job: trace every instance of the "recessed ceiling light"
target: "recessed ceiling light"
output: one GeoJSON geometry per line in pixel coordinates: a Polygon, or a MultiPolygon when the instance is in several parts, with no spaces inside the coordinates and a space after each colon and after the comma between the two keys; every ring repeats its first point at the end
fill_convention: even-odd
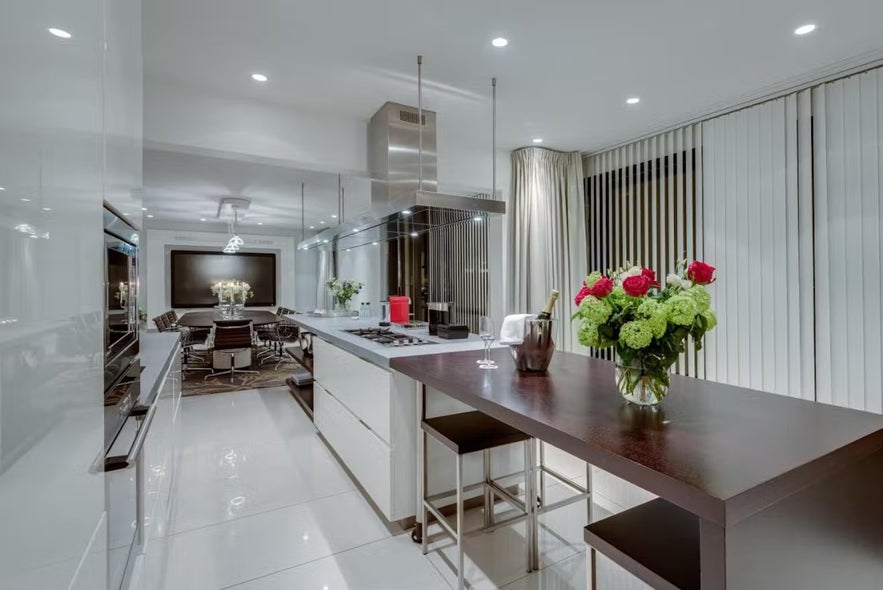
{"type": "Polygon", "coordinates": [[[53,210],[49,207],[42,207],[42,210],[47,212],[53,210]]]}
{"type": "Polygon", "coordinates": [[[347,250],[346,248],[346,252],[351,252],[351,249],[348,248],[347,250]]]}
{"type": "Polygon", "coordinates": [[[378,242],[373,242],[372,245],[377,246],[378,244],[378,242]]]}
{"type": "Polygon", "coordinates": [[[325,224],[325,222],[326,221],[322,220],[318,223],[323,224],[325,224]]]}
{"type": "Polygon", "coordinates": [[[150,214],[149,214],[148,213],[147,218],[152,218],[150,219],[154,218],[154,215],[150,214]]]}
{"type": "Polygon", "coordinates": [[[532,141],[533,143],[538,144],[543,143],[543,139],[541,138],[536,138],[532,139],[532,141]]]}
{"type": "Polygon", "coordinates": [[[494,38],[491,42],[494,47],[501,48],[505,47],[509,44],[507,39],[502,37],[497,37],[499,38],[494,38]]]}
{"type": "Polygon", "coordinates": [[[53,35],[60,38],[65,39],[69,39],[73,36],[70,33],[62,29],[56,28],[49,28],[48,31],[53,35]]]}
{"type": "Polygon", "coordinates": [[[353,230],[353,233],[357,233],[361,230],[357,228],[353,230]]]}
{"type": "Polygon", "coordinates": [[[147,211],[149,210],[145,207],[142,207],[141,210],[143,211],[147,211]]]}
{"type": "Polygon", "coordinates": [[[206,218],[200,218],[201,223],[202,222],[205,222],[206,220],[206,218]]]}
{"type": "Polygon", "coordinates": [[[801,26],[794,30],[794,35],[804,35],[813,32],[816,28],[816,24],[806,24],[801,26]]]}
{"type": "Polygon", "coordinates": [[[331,217],[335,219],[338,217],[336,214],[332,214],[331,217]]]}
{"type": "Polygon", "coordinates": [[[309,226],[309,229],[315,229],[315,226],[311,226],[313,225],[309,226]]]}
{"type": "Polygon", "coordinates": [[[418,235],[418,233],[417,232],[413,232],[409,235],[411,235],[411,237],[417,237],[418,235]]]}
{"type": "Polygon", "coordinates": [[[20,201],[25,202],[30,202],[31,200],[32,199],[22,197],[24,198],[20,198],[20,201]]]}
{"type": "Polygon", "coordinates": [[[251,77],[254,81],[261,82],[266,82],[268,81],[268,77],[264,74],[259,73],[255,73],[251,75],[251,77]]]}
{"type": "Polygon", "coordinates": [[[407,215],[406,216],[411,214],[411,211],[409,210],[403,210],[402,213],[403,215],[407,215]]]}
{"type": "Polygon", "coordinates": [[[478,222],[482,221],[483,218],[479,215],[477,215],[472,219],[476,222],[478,222]]]}
{"type": "Polygon", "coordinates": [[[263,222],[257,222],[257,225],[263,225],[263,222]]]}
{"type": "MultiPolygon", "coordinates": [[[[122,215],[126,216],[130,216],[132,214],[128,213],[125,213],[122,215]]],[[[44,210],[49,210],[48,208],[44,208],[44,210]]]]}
{"type": "Polygon", "coordinates": [[[632,105],[637,104],[641,101],[639,97],[631,97],[626,100],[626,104],[632,105]]]}
{"type": "Polygon", "coordinates": [[[4,191],[6,190],[5,187],[0,186],[0,191],[4,191]]]}

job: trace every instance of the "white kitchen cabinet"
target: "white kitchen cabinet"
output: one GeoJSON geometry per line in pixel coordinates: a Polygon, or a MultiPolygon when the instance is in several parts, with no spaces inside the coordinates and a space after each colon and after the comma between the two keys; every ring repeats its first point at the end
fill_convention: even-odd
{"type": "Polygon", "coordinates": [[[416,386],[413,380],[370,363],[355,355],[317,338],[314,342],[314,418],[317,429],[355,477],[380,512],[391,522],[413,517],[416,511],[416,386]]]}

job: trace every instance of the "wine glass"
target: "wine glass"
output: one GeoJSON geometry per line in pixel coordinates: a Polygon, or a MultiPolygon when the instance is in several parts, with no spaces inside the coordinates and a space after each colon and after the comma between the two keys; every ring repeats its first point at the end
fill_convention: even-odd
{"type": "Polygon", "coordinates": [[[479,367],[482,369],[495,369],[498,367],[495,362],[489,358],[490,347],[495,339],[495,327],[492,318],[489,316],[481,316],[479,324],[479,335],[485,344],[485,354],[484,359],[479,362],[479,367]]]}

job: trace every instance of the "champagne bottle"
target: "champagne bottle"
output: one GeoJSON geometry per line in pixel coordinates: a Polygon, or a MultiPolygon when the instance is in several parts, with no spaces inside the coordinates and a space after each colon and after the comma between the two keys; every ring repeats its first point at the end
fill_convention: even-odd
{"type": "Polygon", "coordinates": [[[552,290],[550,294],[549,298],[544,309],[537,315],[537,319],[542,320],[547,320],[551,319],[553,309],[558,299],[560,294],[558,290],[552,290]]]}

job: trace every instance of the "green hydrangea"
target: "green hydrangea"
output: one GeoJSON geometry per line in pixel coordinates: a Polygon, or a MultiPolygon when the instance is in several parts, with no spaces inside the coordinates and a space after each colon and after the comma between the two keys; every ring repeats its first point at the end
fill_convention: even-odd
{"type": "Polygon", "coordinates": [[[620,330],[620,341],[631,349],[638,350],[645,348],[651,343],[654,335],[652,330],[646,321],[636,320],[624,324],[620,330]]]}
{"type": "Polygon", "coordinates": [[[591,287],[602,277],[602,273],[598,271],[594,271],[588,275],[585,280],[586,287],[591,287]]]}
{"type": "Polygon", "coordinates": [[[635,300],[628,296],[624,289],[620,286],[615,286],[612,291],[608,298],[613,304],[620,307],[624,307],[635,301],[635,300]]]}
{"type": "Polygon", "coordinates": [[[685,294],[678,294],[669,299],[666,303],[669,321],[674,324],[684,326],[690,326],[693,322],[698,312],[697,306],[692,297],[685,294]]]}
{"type": "Polygon", "coordinates": [[[604,323],[610,316],[612,312],[611,306],[603,300],[597,298],[593,296],[587,296],[582,301],[580,307],[581,316],[596,325],[604,323]]]}
{"type": "Polygon", "coordinates": [[[581,344],[585,346],[598,348],[601,344],[597,325],[590,322],[582,322],[579,327],[578,332],[578,339],[581,344]]]}
{"type": "Polygon", "coordinates": [[[637,311],[638,317],[644,320],[653,332],[654,338],[662,338],[667,330],[668,322],[668,312],[665,306],[652,298],[642,302],[637,311]]]}
{"type": "Polygon", "coordinates": [[[715,314],[710,308],[705,310],[700,313],[707,321],[706,331],[710,331],[716,326],[718,322],[715,314]]]}
{"type": "Polygon", "coordinates": [[[709,309],[711,305],[711,296],[703,285],[694,285],[689,289],[684,292],[684,293],[691,298],[696,305],[698,313],[702,313],[709,309]]]}

